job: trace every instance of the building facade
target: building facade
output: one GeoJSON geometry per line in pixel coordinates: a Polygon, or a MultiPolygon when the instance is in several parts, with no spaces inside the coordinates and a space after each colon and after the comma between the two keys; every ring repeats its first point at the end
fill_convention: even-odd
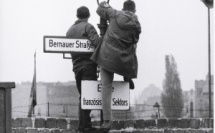
{"type": "MultiPolygon", "coordinates": [[[[45,83],[41,82],[37,83],[36,97],[37,101],[37,105],[35,106],[33,116],[36,117],[67,117],[77,119],[78,113],[78,102],[79,96],[78,92],[76,88],[76,85],[74,81],[70,81],[72,82],[67,82],[61,83],[63,82],[53,83],[45,83]]],[[[29,98],[30,98],[31,83],[29,82],[23,82],[25,83],[17,84],[16,88],[12,90],[12,116],[15,117],[27,117],[28,112],[30,104],[29,98]]]]}
{"type": "MultiPolygon", "coordinates": [[[[205,80],[196,80],[195,83],[195,107],[194,116],[198,118],[202,118],[209,117],[209,77],[207,76],[205,80]]],[[[211,114],[213,115],[213,107],[214,101],[213,103],[214,97],[213,92],[214,84],[213,75],[211,78],[211,105],[210,105],[212,110],[211,111],[212,113],[211,114]]]]}
{"type": "Polygon", "coordinates": [[[195,97],[195,91],[192,89],[188,91],[183,91],[183,96],[184,106],[183,113],[183,117],[187,118],[191,118],[194,117],[194,111],[195,97]]]}

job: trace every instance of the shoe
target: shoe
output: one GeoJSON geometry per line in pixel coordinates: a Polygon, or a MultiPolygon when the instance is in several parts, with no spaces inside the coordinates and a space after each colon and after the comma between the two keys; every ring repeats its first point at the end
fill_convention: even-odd
{"type": "Polygon", "coordinates": [[[104,120],[103,124],[101,125],[99,129],[105,132],[108,132],[111,128],[111,121],[109,120],[104,120]]]}
{"type": "Polygon", "coordinates": [[[81,129],[76,131],[76,133],[91,133],[89,132],[94,131],[98,129],[94,127],[89,127],[91,128],[87,128],[81,129]]]}
{"type": "Polygon", "coordinates": [[[76,130],[76,133],[83,133],[83,131],[76,130]]]}
{"type": "Polygon", "coordinates": [[[94,127],[90,127],[92,128],[86,128],[82,130],[84,131],[94,131],[98,129],[94,127]]]}
{"type": "Polygon", "coordinates": [[[135,87],[132,79],[127,77],[123,77],[124,79],[124,81],[129,82],[129,87],[132,91],[135,87]]]}

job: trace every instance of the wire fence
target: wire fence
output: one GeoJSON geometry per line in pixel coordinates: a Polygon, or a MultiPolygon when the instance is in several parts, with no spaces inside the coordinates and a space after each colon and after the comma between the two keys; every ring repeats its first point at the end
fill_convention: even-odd
{"type": "MultiPolygon", "coordinates": [[[[171,117],[176,118],[174,117],[186,118],[195,117],[204,118],[209,116],[209,110],[203,109],[196,109],[184,107],[185,108],[176,108],[164,106],[160,106],[159,109],[159,113],[154,107],[154,105],[144,104],[131,104],[129,110],[113,110],[112,112],[112,116],[114,120],[118,120],[137,119],[146,119],[163,118],[167,118],[164,114],[165,111],[168,111],[172,113],[171,117]],[[179,112],[177,111],[181,112],[181,116],[175,116],[174,112],[179,112]]],[[[42,118],[47,117],[68,118],[74,119],[78,119],[78,111],[79,105],[77,104],[70,104],[50,103],[44,103],[42,104],[37,104],[34,109],[33,113],[33,117],[42,118]]],[[[12,116],[15,117],[27,117],[28,113],[28,110],[30,106],[18,106],[12,108],[12,116]]],[[[100,119],[100,110],[93,110],[91,113],[91,118],[96,119],[100,119]]]]}

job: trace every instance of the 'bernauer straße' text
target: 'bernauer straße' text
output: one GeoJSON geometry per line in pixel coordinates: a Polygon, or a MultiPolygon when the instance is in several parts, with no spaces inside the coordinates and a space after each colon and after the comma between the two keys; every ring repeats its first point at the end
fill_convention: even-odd
{"type": "Polygon", "coordinates": [[[51,38],[49,41],[49,47],[53,47],[64,48],[87,48],[88,50],[94,47],[92,46],[90,41],[87,40],[86,42],[81,42],[80,40],[76,40],[76,42],[75,43],[71,42],[67,42],[57,41],[53,41],[51,38]]]}

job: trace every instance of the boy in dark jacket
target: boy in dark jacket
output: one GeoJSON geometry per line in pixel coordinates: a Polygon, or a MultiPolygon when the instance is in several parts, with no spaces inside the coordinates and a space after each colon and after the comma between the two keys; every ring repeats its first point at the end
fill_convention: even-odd
{"type": "MultiPolygon", "coordinates": [[[[131,82],[133,78],[137,78],[138,64],[136,54],[136,46],[139,40],[139,36],[141,32],[141,26],[135,13],[136,10],[134,1],[130,0],[125,0],[122,11],[115,10],[106,2],[101,2],[97,10],[98,15],[102,18],[109,21],[109,25],[102,42],[96,49],[94,53],[91,58],[94,61],[101,67],[102,99],[102,104],[103,116],[104,122],[101,127],[105,130],[110,130],[111,120],[112,115],[111,112],[111,106],[112,88],[112,84],[114,76],[114,73],[118,74],[123,76],[125,80],[131,82]]],[[[134,88],[133,86],[129,88],[134,88]]]]}
{"type": "MultiPolygon", "coordinates": [[[[79,123],[78,128],[79,132],[85,132],[96,129],[92,127],[90,115],[91,110],[82,110],[81,107],[81,100],[80,102],[81,96],[81,80],[97,80],[97,64],[91,60],[90,59],[92,53],[71,53],[73,65],[73,69],[75,76],[77,88],[80,95],[79,102],[79,123]]],[[[70,27],[66,35],[67,37],[78,38],[87,38],[91,41],[92,45],[96,46],[100,41],[101,39],[98,34],[96,30],[92,24],[88,23],[88,18],[90,17],[90,13],[88,8],[84,6],[83,6],[77,9],[77,16],[78,20],[70,27]]]]}

